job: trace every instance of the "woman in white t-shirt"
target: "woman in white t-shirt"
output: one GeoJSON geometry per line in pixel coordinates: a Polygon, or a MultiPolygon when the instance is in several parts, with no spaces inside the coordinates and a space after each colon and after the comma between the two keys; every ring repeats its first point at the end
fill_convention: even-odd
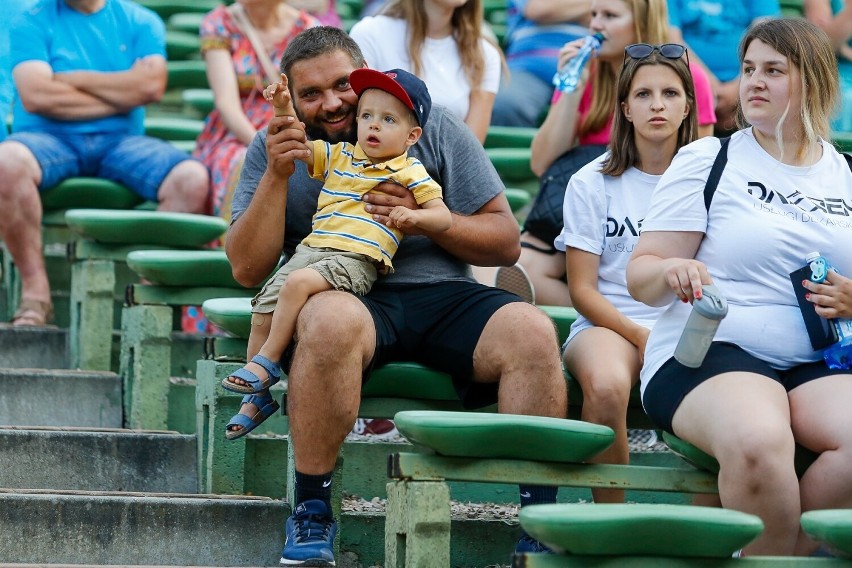
{"type": "MultiPolygon", "coordinates": [[[[674,44],[656,45],[636,44],[626,47],[624,64],[615,89],[618,111],[614,115],[613,130],[607,153],[579,170],[570,180],[565,194],[563,212],[564,228],[555,241],[556,249],[565,251],[569,289],[579,315],[566,342],[563,356],[566,367],[583,389],[582,419],[611,427],[617,433],[614,445],[594,458],[595,463],[627,464],[629,460],[626,415],[631,387],[638,381],[645,341],[660,311],[632,299],[627,291],[625,271],[653,190],[679,148],[695,140],[697,133],[695,92],[684,46],[674,44]]],[[[624,502],[623,490],[595,489],[592,494],[596,502],[624,502]]]]}
{"type": "Polygon", "coordinates": [[[350,35],[359,44],[368,65],[375,69],[402,69],[417,75],[427,84],[434,104],[441,104],[464,121],[482,143],[486,137],[494,101],[499,86],[503,59],[499,48],[482,34],[482,0],[390,0],[377,16],[362,18],[351,30],[350,35]]]}
{"type": "MultiPolygon", "coordinates": [[[[768,19],[751,27],[740,43],[741,75],[739,93],[742,125],[750,125],[732,136],[727,146],[727,162],[708,207],[703,194],[711,167],[720,151],[720,140],[705,138],[682,149],[656,187],[626,276],[632,296],[652,306],[667,306],[648,339],[641,378],[644,409],[659,426],[714,456],[720,464],[719,491],[723,506],[759,515],[766,530],[744,550],[748,554],[808,554],[818,546],[799,529],[800,513],[813,509],[852,508],[852,380],[849,370],[829,370],[819,352],[812,349],[789,274],[804,265],[809,251],[821,251],[842,274],[852,274],[852,222],[852,178],[845,159],[828,143],[829,120],[839,95],[837,63],[827,36],[805,19],[768,19]],[[688,368],[672,357],[690,310],[690,302],[701,297],[702,285],[713,283],[727,299],[729,309],[700,368],[688,368]],[[793,465],[796,442],[819,456],[799,480],[793,465]]],[[[825,317],[852,317],[852,281],[831,272],[825,285],[806,285],[819,314],[825,317]]]]}

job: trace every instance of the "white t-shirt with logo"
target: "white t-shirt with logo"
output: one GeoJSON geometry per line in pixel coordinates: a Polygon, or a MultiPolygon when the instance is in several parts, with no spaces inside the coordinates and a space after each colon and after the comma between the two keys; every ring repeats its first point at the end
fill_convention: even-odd
{"type": "MultiPolygon", "coordinates": [[[[433,103],[443,105],[464,121],[469,111],[471,87],[463,70],[456,42],[452,35],[441,39],[426,38],[421,53],[421,79],[426,83],[433,103]]],[[[350,35],[358,44],[369,67],[378,70],[402,69],[413,73],[413,64],[408,54],[408,26],[405,20],[380,15],[363,18],[353,26],[350,35]]],[[[481,44],[486,65],[480,87],[484,92],[497,93],[500,84],[501,62],[497,48],[483,38],[481,44]]]]}
{"type": "MultiPolygon", "coordinates": [[[[633,299],[628,293],[626,283],[626,267],[639,235],[640,228],[654,189],[661,176],[647,174],[633,167],[616,177],[601,174],[600,170],[609,155],[607,153],[582,168],[572,176],[565,194],[563,206],[564,228],[554,241],[555,249],[562,250],[571,247],[600,256],[597,286],[599,292],[617,309],[632,321],[650,329],[663,309],[650,307],[633,299]]],[[[572,326],[566,344],[581,331],[595,325],[580,314],[572,326]]]]}
{"type": "MultiPolygon", "coordinates": [[[[695,258],[706,264],[713,281],[728,301],[729,313],[721,323],[714,340],[732,342],[776,368],[783,369],[821,359],[821,354],[812,349],[788,274],[804,265],[808,252],[819,251],[843,274],[852,274],[852,178],[845,159],[828,143],[822,141],[823,155],[817,163],[806,167],[788,166],[774,159],[758,145],[751,128],[732,135],[728,148],[728,162],[721,177],[708,214],[704,202],[703,193],[707,178],[720,147],[719,139],[710,137],[701,139],[681,149],[657,186],[641,231],[697,231],[705,234],[695,258]]],[[[660,366],[672,356],[691,306],[675,300],[659,318],[649,338],[641,377],[642,393],[660,366]]]]}

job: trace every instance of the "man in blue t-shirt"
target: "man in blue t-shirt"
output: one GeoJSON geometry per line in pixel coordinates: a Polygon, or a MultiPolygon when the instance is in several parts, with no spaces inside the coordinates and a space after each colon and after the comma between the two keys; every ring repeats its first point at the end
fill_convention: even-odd
{"type": "Polygon", "coordinates": [[[667,0],[672,42],[687,44],[690,50],[689,57],[700,62],[707,70],[716,99],[717,131],[729,131],[735,129],[735,113],[738,99],[739,59],[737,51],[742,35],[751,24],[762,18],[780,15],[779,0],[667,0]]]}
{"type": "Polygon", "coordinates": [[[144,105],[160,99],[166,86],[165,27],[157,15],[129,0],[39,0],[16,18],[10,29],[10,62],[17,95],[13,110],[13,134],[0,144],[0,197],[5,213],[0,219],[0,234],[21,274],[22,289],[21,302],[12,320],[15,325],[44,325],[52,315],[49,286],[42,253],[41,227],[42,209],[38,193],[74,176],[95,176],[121,183],[148,201],[158,201],[160,210],[204,213],[208,199],[209,177],[205,167],[168,143],[143,136],[144,105]]]}
{"type": "Polygon", "coordinates": [[[589,34],[585,23],[589,20],[591,0],[508,0],[508,24],[506,38],[506,58],[510,73],[509,81],[501,84],[493,107],[491,125],[536,127],[550,102],[553,92],[552,79],[556,71],[559,50],[566,43],[589,34]]]}
{"type": "Polygon", "coordinates": [[[11,68],[9,58],[9,33],[12,20],[31,0],[4,0],[0,5],[0,143],[4,140],[8,134],[6,123],[10,110],[11,103],[14,97],[14,88],[11,77],[11,68]]]}

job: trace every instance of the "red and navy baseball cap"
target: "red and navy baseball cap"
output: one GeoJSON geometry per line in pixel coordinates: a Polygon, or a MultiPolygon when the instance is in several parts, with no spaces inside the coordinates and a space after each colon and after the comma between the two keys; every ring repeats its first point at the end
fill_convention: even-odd
{"type": "Polygon", "coordinates": [[[431,108],[431,97],[425,84],[421,79],[410,73],[400,69],[394,69],[384,72],[366,68],[361,68],[351,72],[349,79],[350,85],[359,98],[363,91],[373,88],[387,92],[402,101],[409,109],[413,111],[421,128],[426,124],[431,108]]]}

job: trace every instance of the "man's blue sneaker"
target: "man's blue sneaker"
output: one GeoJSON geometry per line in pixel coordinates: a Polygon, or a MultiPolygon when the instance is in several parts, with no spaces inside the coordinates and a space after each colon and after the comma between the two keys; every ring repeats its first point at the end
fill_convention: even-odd
{"type": "Polygon", "coordinates": [[[548,547],[525,533],[524,533],[516,545],[514,553],[516,554],[531,553],[544,553],[553,554],[553,551],[548,547]]]}
{"type": "Polygon", "coordinates": [[[286,566],[335,566],[333,551],[333,544],[336,533],[337,526],[326,503],[321,500],[308,500],[299,504],[285,523],[285,530],[286,538],[280,564],[286,566]]]}

